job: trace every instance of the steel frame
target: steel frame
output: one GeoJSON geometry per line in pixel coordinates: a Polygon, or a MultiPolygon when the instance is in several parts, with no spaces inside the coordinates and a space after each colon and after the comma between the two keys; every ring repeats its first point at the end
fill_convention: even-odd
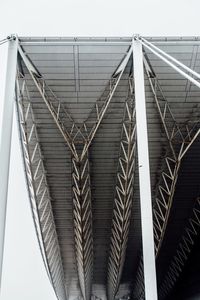
{"type": "Polygon", "coordinates": [[[72,154],[72,161],[73,171],[72,176],[73,204],[75,244],[77,269],[82,295],[84,300],[88,300],[90,299],[93,262],[93,248],[92,225],[92,217],[91,194],[89,166],[88,150],[111,101],[125,69],[132,52],[132,48],[130,48],[127,54],[126,54],[117,70],[117,73],[114,73],[109,83],[109,90],[105,99],[103,101],[101,96],[95,104],[93,109],[90,115],[96,115],[93,118],[89,117],[82,126],[78,126],[71,117],[60,100],[56,96],[54,92],[49,88],[45,81],[28,58],[26,56],[21,47],[19,46],[18,48],[20,55],[26,66],[32,79],[55,122],[70,150],[72,154]]]}
{"type": "Polygon", "coordinates": [[[180,275],[189,256],[195,241],[195,239],[199,232],[200,224],[200,198],[198,197],[195,202],[195,204],[193,208],[191,216],[188,221],[188,223],[185,229],[174,256],[172,259],[167,273],[160,288],[159,293],[161,297],[161,299],[163,299],[168,295],[170,291],[173,287],[180,275]]]}
{"type": "Polygon", "coordinates": [[[67,300],[67,294],[63,268],[59,245],[56,230],[51,203],[51,199],[47,182],[45,169],[42,157],[42,153],[38,139],[37,128],[35,121],[28,89],[25,78],[20,78],[20,74],[18,72],[18,78],[16,82],[17,105],[20,128],[20,133],[22,141],[22,148],[26,173],[27,184],[34,223],[39,244],[42,256],[48,276],[58,298],[58,299],[67,300]]]}
{"type": "MultiPolygon", "coordinates": [[[[77,260],[78,271],[81,288],[84,299],[88,299],[90,294],[88,291],[91,282],[92,272],[92,259],[90,260],[86,254],[90,253],[92,257],[92,227],[91,198],[89,167],[88,153],[89,147],[104,116],[126,66],[119,66],[119,73],[116,71],[117,79],[113,76],[110,82],[110,92],[103,103],[101,99],[96,103],[95,110],[96,117],[94,121],[87,120],[81,128],[76,125],[61,102],[47,85],[44,79],[35,72],[34,67],[30,69],[30,63],[24,58],[25,54],[20,52],[21,55],[40,94],[47,106],[72,153],[72,159],[73,171],[72,175],[74,199],[74,220],[77,260]],[[88,241],[86,244],[91,245],[86,247],[82,233],[83,224],[85,224],[88,234],[88,241]],[[82,145],[80,154],[76,145],[82,145]],[[87,215],[89,219],[83,219],[87,215]],[[88,253],[84,252],[87,247],[88,253]],[[85,261],[89,261],[88,265],[85,261]],[[81,228],[81,234],[79,229],[81,228]]],[[[151,87],[169,144],[170,150],[164,159],[165,168],[163,168],[153,209],[154,222],[155,251],[157,256],[161,247],[169,215],[174,193],[179,170],[182,159],[200,133],[200,129],[193,125],[190,129],[188,125],[181,126],[175,121],[169,105],[163,95],[156,77],[148,76],[151,87]],[[179,147],[175,146],[178,142],[179,147]]],[[[135,37],[136,41],[140,43],[195,85],[200,87],[200,83],[192,77],[180,69],[180,67],[200,79],[200,75],[175,59],[143,38],[135,37]],[[174,63],[179,64],[178,68],[174,63]]],[[[112,288],[109,288],[110,299],[113,299],[117,289],[123,263],[124,249],[127,247],[125,242],[121,248],[119,257],[122,263],[116,263],[116,257],[108,258],[116,267],[115,280],[113,274],[109,280],[112,284],[112,288]]],[[[39,192],[45,175],[40,178],[37,174],[40,168],[41,162],[36,167],[36,175],[32,175],[34,180],[40,179],[39,186],[35,194],[39,192]]],[[[116,188],[118,192],[128,182],[122,182],[122,177],[118,173],[116,188]],[[120,185],[118,190],[117,185],[120,185]]],[[[36,127],[34,124],[30,130],[28,139],[26,136],[26,145],[31,142],[36,127]]],[[[24,150],[26,160],[30,159],[27,146],[24,150]]],[[[118,214],[117,207],[121,202],[115,199],[116,216],[118,214]]],[[[126,57],[127,62],[131,54],[132,49],[130,49],[126,57]]],[[[116,246],[116,240],[111,246],[111,248],[116,246]]],[[[27,168],[27,173],[31,174],[31,170],[27,168]]],[[[26,114],[29,114],[28,107],[26,114]]],[[[108,269],[111,269],[111,262],[108,269]]],[[[23,134],[27,133],[22,130],[23,134]]],[[[113,236],[116,234],[112,231],[113,236]]],[[[37,151],[36,147],[33,151],[37,151]]]]}
{"type": "Polygon", "coordinates": [[[125,103],[122,127],[120,147],[118,168],[116,182],[114,202],[112,224],[110,246],[110,250],[108,262],[108,266],[107,293],[110,300],[114,299],[118,289],[123,268],[127,246],[132,204],[133,200],[133,187],[136,152],[136,129],[135,114],[134,99],[132,83],[133,80],[130,76],[129,80],[130,88],[130,94],[125,103]]]}

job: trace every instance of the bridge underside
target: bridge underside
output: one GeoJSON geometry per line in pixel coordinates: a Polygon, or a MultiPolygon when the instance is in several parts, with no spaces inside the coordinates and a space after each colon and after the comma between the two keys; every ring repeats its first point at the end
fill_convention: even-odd
{"type": "MultiPolygon", "coordinates": [[[[122,299],[144,299],[144,283],[139,184],[137,146],[134,73],[131,38],[39,38],[19,37],[18,66],[16,85],[18,120],[26,174],[34,221],[44,263],[58,299],[122,299]]],[[[183,295],[192,296],[194,291],[200,294],[199,283],[200,268],[198,255],[200,240],[199,232],[200,214],[199,192],[200,188],[200,140],[199,136],[200,122],[200,89],[190,79],[183,76],[156,54],[152,44],[193,70],[200,72],[200,38],[147,38],[143,41],[144,76],[148,139],[154,233],[155,254],[157,275],[158,299],[188,299],[183,295]]]]}

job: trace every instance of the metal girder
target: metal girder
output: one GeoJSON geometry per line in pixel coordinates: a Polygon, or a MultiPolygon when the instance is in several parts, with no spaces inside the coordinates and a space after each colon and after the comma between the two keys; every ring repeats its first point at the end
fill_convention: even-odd
{"type": "Polygon", "coordinates": [[[164,299],[169,293],[178,279],[190,254],[191,251],[194,244],[195,239],[199,232],[200,226],[200,198],[198,197],[195,202],[195,204],[193,208],[191,216],[188,221],[185,229],[178,246],[175,254],[171,261],[168,271],[164,279],[160,288],[159,293],[161,298],[159,299],[164,299]]]}
{"type": "Polygon", "coordinates": [[[75,157],[72,160],[72,164],[73,168],[72,172],[73,184],[73,207],[75,235],[75,246],[78,272],[80,285],[83,297],[83,298],[88,300],[90,299],[92,279],[93,261],[93,247],[92,224],[91,192],[90,175],[88,153],[86,154],[83,161],[76,161],[75,157]]]}
{"type": "Polygon", "coordinates": [[[35,123],[34,116],[27,86],[24,78],[20,79],[18,78],[16,81],[17,104],[20,132],[22,143],[22,148],[26,173],[26,176],[32,213],[38,240],[44,264],[51,283],[59,300],[67,300],[67,294],[61,256],[52,209],[51,204],[51,200],[46,177],[46,172],[44,167],[40,145],[38,140],[37,127],[35,123]]]}
{"type": "Polygon", "coordinates": [[[108,272],[107,287],[108,299],[110,300],[114,299],[118,289],[123,268],[127,245],[130,222],[133,197],[133,185],[135,161],[136,143],[136,132],[135,111],[133,95],[132,78],[129,78],[130,88],[130,94],[125,103],[124,113],[122,125],[121,140],[120,144],[119,159],[115,191],[113,214],[112,223],[110,249],[108,264],[108,272]]]}

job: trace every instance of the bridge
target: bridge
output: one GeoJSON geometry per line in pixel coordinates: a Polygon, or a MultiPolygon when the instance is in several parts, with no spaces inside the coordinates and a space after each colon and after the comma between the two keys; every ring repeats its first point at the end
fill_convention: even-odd
{"type": "Polygon", "coordinates": [[[139,35],[128,37],[67,38],[63,37],[18,37],[13,35],[9,37],[8,63],[0,156],[1,169],[0,174],[1,210],[1,249],[0,254],[2,266],[5,223],[10,141],[14,98],[16,103],[23,161],[33,219],[43,261],[50,281],[59,300],[122,299],[154,300],[159,299],[187,299],[200,294],[199,281],[200,268],[198,254],[199,249],[200,205],[200,136],[200,58],[200,37],[143,37],[139,35]]]}

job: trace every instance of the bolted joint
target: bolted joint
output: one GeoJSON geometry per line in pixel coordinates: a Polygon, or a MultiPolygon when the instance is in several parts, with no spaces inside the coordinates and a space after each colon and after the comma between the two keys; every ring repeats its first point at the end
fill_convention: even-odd
{"type": "Polygon", "coordinates": [[[7,35],[7,40],[10,41],[15,41],[16,39],[16,35],[12,34],[8,36],[7,35]]]}
{"type": "Polygon", "coordinates": [[[136,40],[134,41],[139,40],[141,39],[141,36],[138,34],[134,34],[133,36],[133,40],[136,40]]]}

